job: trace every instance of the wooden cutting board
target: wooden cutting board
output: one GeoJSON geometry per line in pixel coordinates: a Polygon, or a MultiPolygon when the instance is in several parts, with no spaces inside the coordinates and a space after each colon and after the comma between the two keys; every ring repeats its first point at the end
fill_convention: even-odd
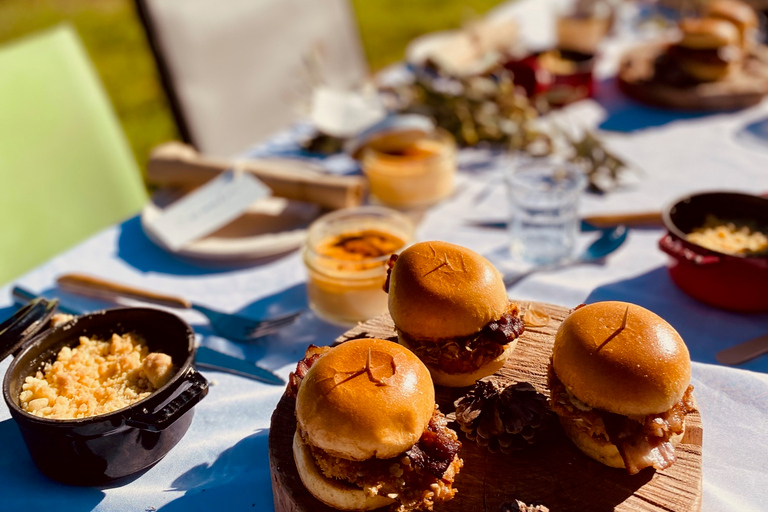
{"type": "MultiPolygon", "coordinates": [[[[677,461],[671,468],[661,471],[647,469],[632,477],[622,469],[609,468],[588,458],[575,448],[563,433],[556,419],[551,419],[547,425],[547,432],[538,443],[525,450],[508,455],[490,453],[460,435],[463,444],[460,454],[464,461],[464,466],[454,482],[459,492],[453,500],[435,508],[435,512],[499,512],[502,504],[516,499],[544,504],[553,512],[595,512],[616,510],[626,512],[687,512],[700,510],[702,475],[702,426],[699,412],[687,416],[685,437],[676,450],[677,461]]],[[[276,512],[330,512],[334,510],[319,502],[306,491],[299,478],[292,456],[292,441],[295,430],[294,399],[284,395],[272,416],[269,438],[269,455],[276,512]]],[[[556,329],[570,311],[564,307],[535,303],[535,307],[546,311],[551,318],[545,327],[527,327],[511,358],[498,374],[513,381],[528,381],[540,392],[548,396],[546,377],[556,329]]],[[[336,341],[341,342],[356,338],[371,337],[396,340],[395,328],[387,314],[354,327],[336,341]]],[[[453,402],[467,391],[438,387],[436,396],[441,409],[446,414],[454,410],[453,402]]],[[[520,302],[522,311],[532,303],[520,302]]]]}
{"type": "Polygon", "coordinates": [[[666,50],[664,45],[652,44],[634,48],[626,53],[621,60],[618,76],[619,88],[629,96],[644,103],[669,109],[693,111],[723,111],[743,109],[761,102],[768,92],[768,46],[758,45],[739,70],[723,80],[683,87],[679,87],[659,81],[655,76],[655,60],[666,50]]]}

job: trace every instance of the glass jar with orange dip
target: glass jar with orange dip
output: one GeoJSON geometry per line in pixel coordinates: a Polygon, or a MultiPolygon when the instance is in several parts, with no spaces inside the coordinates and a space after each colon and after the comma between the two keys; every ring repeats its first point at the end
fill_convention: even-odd
{"type": "Polygon", "coordinates": [[[303,259],[308,272],[307,291],[309,306],[318,317],[335,324],[350,325],[372,318],[388,311],[387,296],[383,289],[387,273],[387,261],[392,254],[398,253],[413,241],[414,226],[411,220],[403,214],[387,208],[375,206],[365,206],[335,211],[320,218],[310,226],[303,252],[303,259]]]}
{"type": "Polygon", "coordinates": [[[456,159],[456,144],[452,136],[443,129],[438,128],[430,132],[414,129],[385,132],[368,141],[362,151],[361,162],[363,171],[368,179],[370,191],[373,200],[385,205],[400,209],[418,208],[432,205],[447,197],[453,192],[457,166],[456,159]]]}

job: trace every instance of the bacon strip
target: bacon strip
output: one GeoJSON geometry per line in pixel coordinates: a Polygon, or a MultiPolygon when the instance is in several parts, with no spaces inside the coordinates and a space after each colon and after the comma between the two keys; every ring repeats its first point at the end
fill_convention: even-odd
{"type": "Polygon", "coordinates": [[[431,418],[427,428],[417,443],[405,453],[415,465],[423,469],[438,478],[442,477],[450,466],[461,447],[461,443],[456,436],[454,432],[446,427],[447,423],[443,415],[438,412],[431,418]]]}
{"type": "Polygon", "coordinates": [[[290,397],[296,397],[301,382],[313,364],[323,355],[329,351],[332,347],[319,347],[314,345],[310,345],[305,352],[305,357],[298,362],[296,370],[290,373],[286,390],[286,394],[290,397]]]}
{"type": "Polygon", "coordinates": [[[551,409],[560,416],[575,419],[580,428],[594,437],[611,443],[617,446],[629,474],[635,474],[647,467],[653,467],[657,469],[665,469],[671,466],[675,460],[674,446],[668,441],[671,437],[683,432],[685,415],[695,410],[692,396],[693,386],[689,386],[681,399],[667,411],[660,414],[652,414],[639,419],[616,414],[596,408],[577,406],[571,399],[562,383],[555,374],[550,364],[549,372],[550,402],[551,409]]]}
{"type": "Polygon", "coordinates": [[[519,310],[515,303],[510,303],[506,312],[497,320],[491,321],[477,333],[467,336],[451,338],[433,339],[416,339],[401,331],[398,332],[406,341],[412,350],[421,360],[450,374],[467,373],[474,371],[503,353],[505,345],[517,339],[525,330],[525,323],[518,315],[519,310]]]}

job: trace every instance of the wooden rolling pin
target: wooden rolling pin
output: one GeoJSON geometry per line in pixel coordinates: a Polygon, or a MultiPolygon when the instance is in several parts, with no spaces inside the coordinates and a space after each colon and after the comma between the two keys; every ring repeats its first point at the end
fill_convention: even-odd
{"type": "MultiPolygon", "coordinates": [[[[330,209],[337,209],[361,205],[365,191],[365,181],[363,177],[327,174],[319,171],[317,167],[297,160],[281,159],[260,159],[238,162],[238,167],[252,174],[272,189],[274,195],[288,199],[315,203],[330,209]]],[[[191,146],[178,142],[169,142],[156,147],[151,153],[147,168],[148,179],[154,185],[193,188],[203,184],[222,172],[235,166],[235,162],[208,158],[200,154],[191,146]]]]}

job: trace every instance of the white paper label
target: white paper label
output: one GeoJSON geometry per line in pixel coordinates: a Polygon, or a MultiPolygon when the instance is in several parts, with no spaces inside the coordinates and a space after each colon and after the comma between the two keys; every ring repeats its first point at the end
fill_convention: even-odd
{"type": "Polygon", "coordinates": [[[239,217],[254,203],[271,195],[271,189],[251,174],[243,171],[229,170],[166,208],[161,216],[153,220],[152,227],[155,234],[173,251],[179,250],[186,244],[213,232],[239,217]]]}

